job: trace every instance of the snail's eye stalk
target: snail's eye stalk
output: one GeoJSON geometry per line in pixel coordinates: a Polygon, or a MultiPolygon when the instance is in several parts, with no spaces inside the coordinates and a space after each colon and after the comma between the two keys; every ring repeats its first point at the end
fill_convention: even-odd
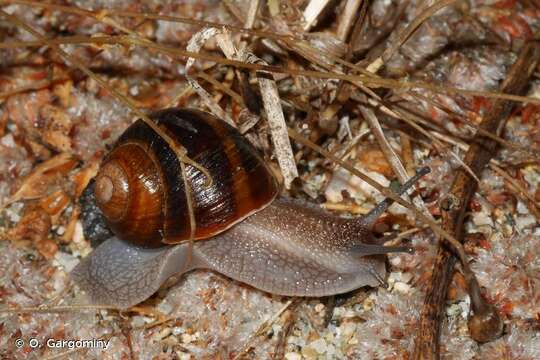
{"type": "MultiPolygon", "coordinates": [[[[366,226],[371,227],[382,214],[387,210],[389,206],[393,204],[394,200],[387,198],[382,201],[382,202],[375,206],[372,210],[362,217],[362,221],[366,226]]],[[[415,175],[408,180],[395,191],[396,195],[400,196],[408,190],[424,176],[430,172],[430,167],[423,167],[418,169],[415,175]]]]}

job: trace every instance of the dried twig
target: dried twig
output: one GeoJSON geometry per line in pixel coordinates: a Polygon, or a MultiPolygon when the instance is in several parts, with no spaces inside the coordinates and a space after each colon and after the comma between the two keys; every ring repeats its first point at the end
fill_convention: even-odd
{"type": "MultiPolygon", "coordinates": [[[[266,115],[268,121],[275,154],[284,178],[285,187],[289,188],[291,183],[298,175],[293,152],[287,131],[287,127],[284,116],[276,83],[271,74],[258,72],[257,76],[266,115]]],[[[254,55],[246,52],[238,52],[235,48],[229,33],[225,29],[220,37],[218,44],[228,58],[239,59],[248,63],[265,63],[254,55]]]]}
{"type": "Polygon", "coordinates": [[[275,350],[272,358],[276,360],[280,359],[284,359],[284,355],[287,344],[287,340],[292,331],[297,318],[297,315],[294,308],[288,310],[284,312],[283,317],[283,323],[282,330],[279,332],[277,341],[276,342],[275,350]]]}
{"type": "Polygon", "coordinates": [[[417,219],[428,225],[433,232],[446,240],[450,244],[451,244],[454,251],[459,254],[462,260],[465,260],[465,258],[461,244],[451,235],[443,229],[435,222],[426,216],[417,208],[413,205],[407,202],[397,195],[389,188],[383,186],[368,176],[349,164],[322,148],[318,145],[305,138],[293,129],[289,128],[289,136],[299,143],[304,145],[319,153],[328,159],[339,165],[364,181],[379,191],[385,196],[405,207],[413,212],[417,219]]]}
{"type": "Polygon", "coordinates": [[[413,176],[411,175],[414,174],[414,162],[413,157],[411,140],[409,136],[405,132],[400,130],[399,132],[401,145],[402,149],[401,152],[401,156],[403,160],[406,171],[409,176],[413,176]]]}
{"type": "Polygon", "coordinates": [[[376,59],[367,67],[368,71],[375,73],[384,65],[384,62],[391,58],[399,48],[421,25],[438,11],[443,8],[456,2],[459,0],[441,0],[426,9],[411,22],[399,35],[396,42],[386,49],[382,56],[381,56],[376,59]]]}
{"type": "Polygon", "coordinates": [[[368,103],[373,106],[379,108],[380,111],[388,115],[406,123],[419,132],[433,141],[436,148],[440,151],[446,152],[451,156],[477,181],[479,181],[476,176],[461,159],[456,153],[446,147],[426,130],[416,123],[415,120],[419,117],[413,114],[408,114],[398,108],[391,109],[382,103],[374,99],[368,99],[368,103]]]}
{"type": "MultiPolygon", "coordinates": [[[[200,97],[203,102],[214,115],[223,120],[233,127],[237,127],[234,122],[227,112],[222,109],[220,105],[215,102],[210,94],[196,81],[195,77],[188,75],[190,69],[193,65],[195,61],[195,57],[189,57],[186,63],[186,78],[192,87],[200,97]]],[[[215,28],[206,28],[193,35],[189,41],[186,50],[197,53],[208,39],[215,37],[221,31],[215,28]]]]}
{"type": "MultiPolygon", "coordinates": [[[[391,167],[401,183],[405,183],[409,178],[406,169],[386,138],[379,122],[373,110],[366,107],[360,106],[360,110],[370,127],[372,132],[376,138],[380,148],[391,167]]],[[[427,217],[433,220],[433,219],[423,200],[418,195],[411,200],[417,207],[422,210],[427,217]]],[[[406,192],[403,197],[408,201],[408,196],[406,192]]]]}
{"type": "MultiPolygon", "coordinates": [[[[185,57],[192,57],[202,60],[212,61],[225,65],[229,65],[244,69],[266,71],[276,74],[284,74],[317,78],[322,79],[333,79],[349,81],[358,84],[365,84],[365,86],[386,88],[403,91],[408,91],[412,89],[423,89],[444,94],[457,94],[465,96],[477,96],[492,99],[501,99],[540,105],[540,99],[491,91],[483,91],[464,89],[448,86],[436,85],[422,81],[409,81],[402,79],[395,79],[375,77],[371,74],[355,75],[350,75],[337,72],[326,72],[310,70],[304,70],[271,65],[253,64],[202,53],[196,53],[180,49],[176,47],[163,45],[141,38],[134,38],[130,36],[98,36],[92,37],[78,36],[50,38],[46,42],[40,41],[19,41],[0,43],[0,48],[33,47],[40,47],[45,45],[76,44],[121,44],[129,46],[136,45],[159,51],[166,55],[185,57]]],[[[359,67],[342,60],[338,62],[358,70],[359,67]]],[[[338,60],[327,53],[327,57],[334,61],[338,60]]],[[[214,25],[223,27],[222,23],[214,25]]]]}
{"type": "Polygon", "coordinates": [[[251,0],[249,6],[248,11],[244,25],[245,28],[249,29],[253,28],[254,25],[257,17],[257,13],[260,5],[260,1],[258,0],[251,0]]]}
{"type": "Polygon", "coordinates": [[[338,27],[337,34],[338,38],[343,41],[346,41],[349,33],[358,15],[358,10],[362,4],[362,0],[347,0],[343,13],[340,19],[340,22],[338,27]]]}
{"type": "MultiPolygon", "coordinates": [[[[448,287],[451,281],[455,262],[454,256],[443,247],[440,246],[433,270],[431,282],[427,290],[418,330],[416,337],[413,359],[439,359],[439,340],[441,320],[443,315],[448,287]]],[[[464,170],[459,169],[455,177],[448,197],[441,204],[441,210],[443,217],[443,228],[459,239],[463,239],[463,226],[466,209],[476,189],[477,185],[464,170]]],[[[467,279],[474,315],[468,322],[472,337],[480,341],[488,341],[500,335],[502,328],[502,322],[492,306],[484,302],[481,296],[478,283],[474,278],[467,279]]],[[[517,61],[513,65],[501,86],[501,91],[509,93],[522,93],[540,59],[540,43],[533,42],[524,46],[517,61]]],[[[465,163],[477,174],[481,172],[494,154],[498,144],[495,141],[477,133],[464,158],[465,163]]],[[[499,134],[514,105],[511,102],[498,100],[494,102],[491,108],[484,118],[480,125],[484,130],[499,134]]]]}
{"type": "Polygon", "coordinates": [[[270,318],[262,322],[256,331],[253,333],[251,335],[241,349],[232,360],[236,360],[241,358],[250,350],[254,340],[258,337],[266,332],[281,316],[286,310],[297,305],[301,302],[301,298],[296,298],[289,300],[270,318]]]}
{"type": "Polygon", "coordinates": [[[311,0],[306,7],[304,11],[304,17],[305,21],[304,28],[305,31],[309,31],[314,25],[316,25],[318,19],[321,15],[327,6],[330,2],[330,0],[311,0]]]}
{"type": "Polygon", "coordinates": [[[275,153],[284,177],[285,187],[289,188],[293,180],[298,177],[298,173],[291,145],[287,131],[287,126],[281,105],[277,86],[272,74],[259,72],[258,71],[257,76],[267,119],[269,123],[275,153]]]}

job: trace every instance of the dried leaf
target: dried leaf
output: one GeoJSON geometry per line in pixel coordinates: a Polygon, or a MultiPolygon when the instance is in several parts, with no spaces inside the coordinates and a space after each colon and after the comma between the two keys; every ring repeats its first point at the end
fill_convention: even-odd
{"type": "Polygon", "coordinates": [[[57,85],[53,88],[53,92],[59,99],[62,105],[62,106],[67,107],[71,105],[71,93],[73,85],[73,82],[70,80],[57,85]]]}
{"type": "Polygon", "coordinates": [[[7,203],[9,204],[17,201],[35,199],[43,197],[55,190],[62,180],[62,176],[66,174],[78,164],[69,153],[62,153],[54,157],[35,167],[35,169],[26,178],[15,194],[11,196],[7,203]]]}
{"type": "Polygon", "coordinates": [[[70,219],[65,229],[65,232],[61,235],[60,239],[62,243],[69,243],[73,240],[76,230],[78,220],[79,222],[80,211],[79,207],[75,207],[73,211],[70,219]]]}
{"type": "Polygon", "coordinates": [[[61,108],[51,105],[45,105],[40,111],[41,117],[46,120],[47,126],[41,137],[43,141],[57,150],[63,152],[71,151],[71,139],[70,134],[72,127],[72,123],[67,113],[61,108]]]}
{"type": "Polygon", "coordinates": [[[89,165],[86,166],[73,175],[72,179],[75,184],[75,196],[76,198],[80,197],[85,188],[87,187],[91,179],[96,176],[99,168],[99,162],[94,159],[89,162],[89,165]]]}
{"type": "Polygon", "coordinates": [[[39,204],[50,216],[55,217],[59,215],[68,205],[70,202],[70,197],[62,190],[58,190],[44,197],[39,200],[39,204]]]}
{"type": "Polygon", "coordinates": [[[58,245],[55,241],[51,239],[46,238],[41,240],[40,240],[35,243],[35,246],[40,253],[42,255],[47,259],[52,259],[58,250],[58,245]]]}
{"type": "Polygon", "coordinates": [[[71,142],[71,138],[62,131],[58,130],[46,130],[43,132],[42,139],[43,141],[55,149],[62,152],[66,152],[72,150],[71,142]]]}
{"type": "Polygon", "coordinates": [[[30,241],[33,243],[46,239],[51,227],[51,219],[48,213],[38,206],[25,213],[21,220],[17,224],[14,228],[10,229],[7,234],[12,241],[30,241]]]}
{"type": "Polygon", "coordinates": [[[392,178],[394,174],[382,151],[375,148],[367,148],[360,151],[358,156],[358,160],[367,170],[383,174],[386,178],[392,178]]]}

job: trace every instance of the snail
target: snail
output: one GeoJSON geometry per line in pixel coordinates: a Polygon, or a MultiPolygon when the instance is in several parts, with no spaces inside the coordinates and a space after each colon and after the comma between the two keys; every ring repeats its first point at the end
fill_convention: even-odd
{"type": "MultiPolygon", "coordinates": [[[[196,228],[192,230],[187,212],[186,197],[179,161],[169,145],[142,120],[135,121],[121,136],[103,161],[95,181],[95,197],[98,205],[115,235],[104,242],[78,264],[71,273],[75,281],[89,296],[93,304],[127,308],[143,301],[157,291],[168,278],[196,269],[209,269],[272,294],[315,297],[344,293],[365,286],[383,285],[386,272],[384,254],[392,252],[411,252],[412,248],[383,246],[372,234],[371,226],[393,201],[386,199],[365,216],[349,219],[342,218],[308,202],[280,195],[280,187],[269,167],[251,144],[234,128],[210,114],[195,110],[172,108],[151,114],[151,119],[175,141],[186,149],[189,157],[207,169],[213,180],[210,186],[201,171],[186,165],[185,172],[190,189],[196,228]]],[[[403,193],[430,169],[424,168],[402,186],[398,192],[403,193]]]]}

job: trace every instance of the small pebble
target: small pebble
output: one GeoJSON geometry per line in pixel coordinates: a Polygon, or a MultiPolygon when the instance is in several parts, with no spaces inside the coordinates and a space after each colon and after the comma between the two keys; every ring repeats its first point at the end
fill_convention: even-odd
{"type": "Polygon", "coordinates": [[[397,267],[401,264],[401,257],[399,256],[391,256],[390,258],[389,256],[389,261],[392,266],[397,267]]]}
{"type": "Polygon", "coordinates": [[[173,330],[173,334],[175,335],[179,335],[184,333],[185,331],[185,329],[183,327],[179,326],[178,327],[174,327],[173,330]]]}
{"type": "Polygon", "coordinates": [[[75,257],[70,254],[60,251],[56,251],[54,258],[56,262],[66,270],[66,272],[71,272],[71,271],[80,261],[79,259],[75,257]]]}
{"type": "Polygon", "coordinates": [[[462,309],[459,304],[453,304],[447,308],[446,312],[449,317],[450,315],[450,317],[459,315],[462,311],[462,309]]]}
{"type": "Polygon", "coordinates": [[[527,215],[525,216],[518,216],[516,219],[516,224],[519,229],[523,229],[533,227],[536,223],[537,222],[536,218],[532,215],[527,215]]]}
{"type": "Polygon", "coordinates": [[[5,211],[6,215],[10,222],[15,223],[16,223],[21,219],[20,212],[22,210],[21,207],[12,205],[12,206],[5,211]]]}
{"type": "Polygon", "coordinates": [[[56,230],[56,234],[58,235],[62,235],[64,234],[66,229],[65,228],[64,226],[58,226],[58,228],[56,230]]]}
{"type": "Polygon", "coordinates": [[[394,285],[393,289],[400,293],[405,294],[409,293],[411,289],[411,286],[403,282],[396,282],[394,285]]]}
{"type": "Polygon", "coordinates": [[[182,343],[186,343],[185,344],[192,342],[194,340],[194,336],[193,336],[189,334],[185,333],[186,334],[182,334],[181,337],[182,343]]]}
{"type": "Polygon", "coordinates": [[[75,243],[79,243],[83,241],[84,240],[83,227],[81,221],[77,221],[76,223],[74,232],[72,240],[75,243]]]}
{"type": "Polygon", "coordinates": [[[487,211],[479,211],[481,212],[477,212],[473,213],[473,223],[477,226],[485,226],[485,225],[489,226],[493,226],[493,221],[490,215],[487,211]]]}
{"type": "Polygon", "coordinates": [[[308,359],[317,359],[318,355],[318,352],[314,349],[311,347],[307,346],[303,348],[302,349],[302,356],[308,359]]]}
{"type": "Polygon", "coordinates": [[[302,358],[302,357],[299,353],[293,352],[289,352],[285,354],[285,359],[288,360],[301,360],[302,358]]]}
{"type": "Polygon", "coordinates": [[[8,147],[15,147],[16,145],[12,134],[10,133],[8,133],[8,134],[1,138],[0,139],[0,144],[5,146],[8,147]]]}
{"type": "Polygon", "coordinates": [[[180,360],[191,360],[191,355],[188,353],[183,352],[179,351],[177,351],[176,354],[180,360]]]}
{"type": "Polygon", "coordinates": [[[349,322],[347,323],[346,323],[339,328],[344,336],[351,336],[355,331],[357,327],[357,326],[355,323],[349,322]]]}
{"type": "Polygon", "coordinates": [[[322,354],[326,352],[327,350],[327,345],[326,341],[322,338],[319,339],[314,341],[308,345],[310,347],[314,349],[318,354],[322,354]]]}
{"type": "Polygon", "coordinates": [[[148,323],[152,321],[150,318],[143,316],[139,316],[137,315],[132,317],[131,322],[132,327],[141,327],[148,323]]]}
{"type": "Polygon", "coordinates": [[[526,205],[522,201],[518,201],[517,204],[516,209],[519,214],[528,214],[529,212],[529,211],[526,205]]]}

